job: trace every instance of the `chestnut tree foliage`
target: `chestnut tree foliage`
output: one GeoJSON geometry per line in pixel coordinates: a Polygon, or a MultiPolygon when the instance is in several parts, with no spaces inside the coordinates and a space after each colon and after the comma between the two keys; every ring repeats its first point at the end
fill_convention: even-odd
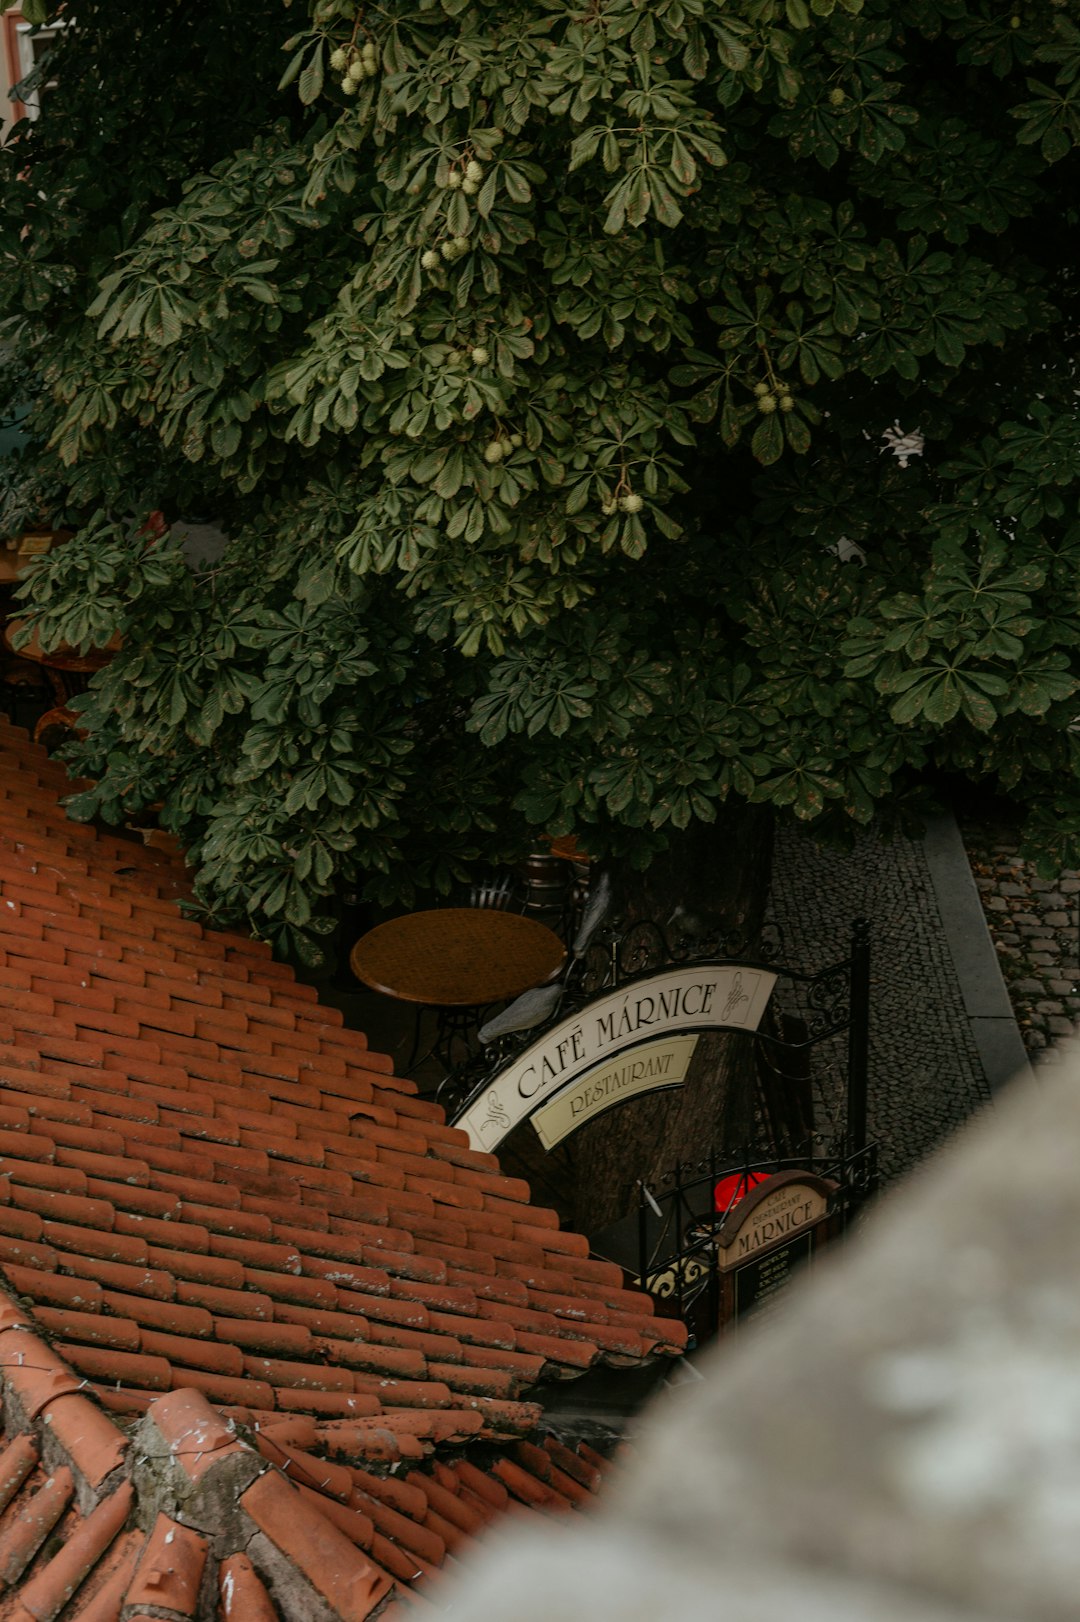
{"type": "MultiPolygon", "coordinates": [[[[1058,0],[384,0],[82,1],[43,69],[55,85],[0,155],[0,300],[5,390],[28,407],[29,447],[2,478],[6,527],[44,517],[77,533],[36,566],[26,597],[43,642],[124,646],[81,703],[84,737],[72,757],[95,785],[74,800],[75,815],[122,819],[153,805],[188,847],[205,909],[311,954],[344,886],[386,901],[445,886],[477,855],[514,854],[543,828],[639,863],[734,797],[842,828],[904,806],[929,768],[964,772],[1029,806],[1031,847],[1048,863],[1080,860],[1077,734],[1080,638],[1075,232],[1080,194],[1080,26],[1058,0]],[[231,537],[221,561],[199,571],[145,523],[150,510],[213,518],[231,537]]],[[[52,15],[48,0],[22,0],[31,20],[52,15]]]]}

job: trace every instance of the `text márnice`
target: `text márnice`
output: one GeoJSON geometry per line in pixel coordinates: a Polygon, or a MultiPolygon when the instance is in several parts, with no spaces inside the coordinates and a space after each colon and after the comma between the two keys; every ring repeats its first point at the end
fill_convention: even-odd
{"type": "Polygon", "coordinates": [[[620,1045],[657,1026],[668,1026],[675,1021],[709,1020],[717,988],[717,981],[700,981],[668,987],[639,995],[628,993],[619,1006],[607,1008],[580,1022],[551,1043],[522,1070],[517,1085],[519,1095],[526,1099],[561,1081],[565,1075],[587,1060],[602,1058],[606,1049],[620,1045]]]}

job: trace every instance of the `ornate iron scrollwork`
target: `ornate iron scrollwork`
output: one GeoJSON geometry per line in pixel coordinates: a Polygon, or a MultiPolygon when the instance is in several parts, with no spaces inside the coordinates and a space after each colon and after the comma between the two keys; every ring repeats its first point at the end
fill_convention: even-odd
{"type": "Polygon", "coordinates": [[[633,923],[617,937],[615,957],[617,968],[616,985],[621,984],[623,980],[647,973],[672,960],[673,954],[669,942],[660,926],[650,920],[641,920],[633,923]]]}
{"type": "MultiPolygon", "coordinates": [[[[466,1059],[445,1077],[436,1094],[452,1119],[462,1112],[509,1063],[562,1019],[572,1015],[603,992],[618,990],[626,983],[668,965],[686,966],[697,962],[736,965],[747,960],[768,966],[774,973],[799,985],[805,1010],[807,1043],[815,1042],[849,1025],[852,1005],[852,962],[848,961],[812,975],[781,966],[779,957],[783,939],[778,928],[770,924],[750,940],[742,931],[723,931],[714,920],[679,910],[664,925],[649,919],[607,918],[589,932],[587,940],[571,956],[562,978],[563,998],[550,1017],[528,1029],[515,1031],[466,1059]]],[[[737,978],[730,998],[745,995],[737,978]]],[[[763,1042],[771,1040],[767,1031],[758,1031],[763,1042]]]]}
{"type": "Polygon", "coordinates": [[[851,1003],[851,984],[850,965],[846,963],[825,971],[811,980],[806,988],[805,999],[807,1011],[807,1034],[810,1039],[819,1038],[846,1025],[850,1019],[851,1003]]]}

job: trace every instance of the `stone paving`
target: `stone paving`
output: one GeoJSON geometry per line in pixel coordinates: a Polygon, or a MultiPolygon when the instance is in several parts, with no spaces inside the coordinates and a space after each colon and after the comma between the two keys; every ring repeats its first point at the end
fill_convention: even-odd
{"type": "Polygon", "coordinates": [[[1080,1014],[1079,870],[1066,870],[1055,880],[1042,879],[1019,855],[1019,831],[1006,814],[962,817],[961,830],[1020,1031],[1033,1063],[1055,1061],[1059,1042],[1073,1033],[1080,1014]]]}
{"type": "MultiPolygon", "coordinates": [[[[861,833],[852,851],[822,847],[807,831],[790,825],[779,830],[774,863],[772,913],[783,934],[783,958],[790,966],[813,971],[848,956],[851,921],[865,916],[872,926],[872,963],[869,1128],[878,1142],[882,1175],[888,1181],[911,1168],[960,1127],[990,1098],[942,924],[922,842],[901,837],[886,840],[872,830],[861,833]]],[[[814,1068],[818,1086],[818,1126],[828,1131],[842,1122],[846,1039],[841,1037],[815,1051],[814,1068]]]]}

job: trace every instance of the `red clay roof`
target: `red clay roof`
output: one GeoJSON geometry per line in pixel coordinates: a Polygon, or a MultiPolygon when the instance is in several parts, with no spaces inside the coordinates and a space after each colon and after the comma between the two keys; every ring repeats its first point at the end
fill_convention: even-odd
{"type": "Polygon", "coordinates": [[[78,1537],[97,1550],[79,1583],[106,1594],[69,1613],[94,1622],[140,1607],[207,1616],[208,1572],[217,1560],[237,1616],[259,1618],[256,1585],[266,1579],[283,1617],[367,1617],[397,1585],[429,1570],[510,1498],[544,1508],[588,1497],[596,1483],[523,1441],[543,1416],[526,1394],[542,1376],[578,1374],[600,1360],[622,1365],[683,1347],[682,1325],[653,1317],[652,1304],[546,1211],[422,1097],[260,942],[204,929],[176,908],[187,882],[177,860],[68,820],[58,802],[67,778],[23,733],[0,720],[0,1284],[0,1366],[20,1418],[0,1463],[0,1498],[14,1481],[0,1529],[0,1619],[57,1615],[34,1600],[33,1584],[54,1569],[52,1528],[78,1518],[78,1537]],[[212,1451],[243,1460],[242,1534],[230,1549],[212,1525],[209,1556],[191,1524],[124,1531],[120,1486],[139,1479],[128,1433],[141,1418],[172,1447],[185,1425],[217,1438],[212,1451]],[[439,1446],[482,1445],[490,1468],[425,1464],[439,1446]],[[252,1570],[236,1550],[263,1549],[252,1570]],[[340,1592],[325,1573],[350,1573],[340,1592]]]}

